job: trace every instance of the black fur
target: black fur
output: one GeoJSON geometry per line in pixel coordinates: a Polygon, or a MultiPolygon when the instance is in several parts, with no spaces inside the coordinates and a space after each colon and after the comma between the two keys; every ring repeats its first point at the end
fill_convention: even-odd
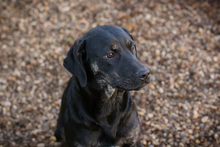
{"type": "Polygon", "coordinates": [[[136,59],[136,46],[132,34],[125,28],[108,25],[97,27],[89,31],[83,36],[75,41],[74,45],[70,49],[64,61],[64,65],[67,70],[72,73],[72,77],[69,81],[62,98],[61,108],[57,124],[57,129],[55,133],[57,140],[65,142],[65,145],[70,147],[79,146],[97,147],[102,146],[138,146],[142,146],[139,139],[140,131],[140,127],[136,107],[131,98],[129,91],[132,90],[138,90],[150,82],[150,73],[148,69],[136,59]]]}

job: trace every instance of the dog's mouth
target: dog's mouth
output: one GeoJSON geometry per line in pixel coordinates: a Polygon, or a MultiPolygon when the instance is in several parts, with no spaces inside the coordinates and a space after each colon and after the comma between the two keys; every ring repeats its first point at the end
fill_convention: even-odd
{"type": "Polygon", "coordinates": [[[149,84],[151,80],[150,77],[150,75],[148,75],[147,78],[146,78],[140,82],[138,86],[135,88],[131,90],[139,90],[149,84]]]}
{"type": "Polygon", "coordinates": [[[151,80],[150,81],[150,76],[149,74],[148,78],[145,79],[137,82],[124,84],[120,86],[117,86],[118,89],[126,90],[130,91],[134,90],[137,91],[144,87],[148,84],[149,84],[151,80]]]}
{"type": "Polygon", "coordinates": [[[134,89],[131,89],[137,91],[141,89],[150,83],[150,81],[146,81],[148,82],[141,84],[141,85],[134,89]]]}

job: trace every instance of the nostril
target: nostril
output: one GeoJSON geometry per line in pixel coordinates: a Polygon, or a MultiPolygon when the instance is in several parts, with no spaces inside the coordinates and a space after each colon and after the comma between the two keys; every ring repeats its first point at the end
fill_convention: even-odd
{"type": "Polygon", "coordinates": [[[146,74],[144,74],[139,77],[142,78],[142,79],[146,77],[146,74]]]}
{"type": "Polygon", "coordinates": [[[140,79],[144,79],[149,76],[150,72],[148,69],[146,69],[139,71],[139,75],[138,73],[140,79]]]}

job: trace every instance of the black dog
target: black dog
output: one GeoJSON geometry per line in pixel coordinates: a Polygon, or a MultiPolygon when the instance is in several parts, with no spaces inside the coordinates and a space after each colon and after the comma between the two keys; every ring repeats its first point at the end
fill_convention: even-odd
{"type": "Polygon", "coordinates": [[[140,126],[135,105],[131,99],[129,91],[132,90],[138,90],[150,82],[150,71],[141,63],[136,59],[136,46],[133,37],[127,29],[108,25],[104,26],[99,26],[89,31],[82,37],[76,40],[74,44],[70,49],[64,61],[64,65],[67,70],[73,74],[63,94],[61,108],[58,120],[57,127],[55,134],[57,141],[63,140],[67,146],[72,147],[76,146],[85,147],[116,146],[142,146],[139,139],[140,131],[140,126]]]}

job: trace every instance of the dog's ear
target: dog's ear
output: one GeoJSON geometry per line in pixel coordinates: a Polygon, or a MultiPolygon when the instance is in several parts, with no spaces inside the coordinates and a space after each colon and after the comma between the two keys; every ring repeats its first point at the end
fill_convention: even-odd
{"type": "Polygon", "coordinates": [[[87,77],[85,69],[83,64],[82,57],[84,55],[82,55],[85,50],[86,42],[86,40],[80,38],[75,41],[73,45],[70,49],[67,54],[67,56],[64,60],[63,64],[66,69],[76,77],[78,78],[79,82],[82,87],[85,87],[87,83],[87,77]]]}
{"type": "Polygon", "coordinates": [[[133,41],[134,39],[132,35],[129,30],[123,27],[121,27],[123,31],[124,31],[130,36],[133,41]]]}

